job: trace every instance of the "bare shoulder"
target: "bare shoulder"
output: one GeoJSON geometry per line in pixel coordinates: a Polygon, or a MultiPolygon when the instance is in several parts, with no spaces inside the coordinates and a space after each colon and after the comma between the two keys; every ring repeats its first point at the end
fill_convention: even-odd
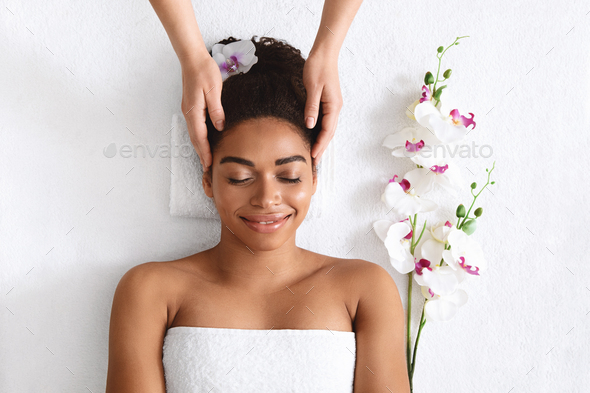
{"type": "Polygon", "coordinates": [[[158,262],[148,262],[132,267],[122,276],[115,290],[112,306],[109,333],[109,350],[106,392],[132,391],[155,392],[165,392],[165,387],[162,360],[162,346],[167,326],[169,298],[168,280],[170,268],[166,263],[158,262]]]}
{"type": "Polygon", "coordinates": [[[394,280],[387,270],[378,264],[361,259],[345,259],[335,258],[334,265],[337,263],[340,271],[349,288],[359,299],[368,294],[376,291],[381,292],[386,291],[389,295],[398,290],[394,280]]]}
{"type": "Polygon", "coordinates": [[[147,262],[135,266],[129,269],[121,278],[117,287],[116,291],[125,293],[129,295],[133,293],[139,293],[148,296],[156,296],[160,299],[169,301],[170,289],[174,287],[168,284],[174,279],[175,265],[171,262],[147,262]]]}
{"type": "Polygon", "coordinates": [[[351,278],[358,301],[354,323],[357,347],[357,366],[355,370],[354,391],[378,391],[386,388],[398,392],[410,392],[406,363],[405,346],[405,320],[404,311],[399,292],[394,279],[384,267],[372,262],[358,259],[351,263],[354,267],[354,276],[351,278]]]}
{"type": "Polygon", "coordinates": [[[317,258],[321,261],[320,265],[320,272],[326,275],[333,277],[338,288],[344,298],[352,323],[356,321],[359,302],[368,295],[375,293],[385,296],[394,296],[397,292],[397,288],[395,282],[389,273],[384,268],[377,264],[372,262],[360,259],[349,259],[333,257],[314,253],[317,258]]]}
{"type": "MultiPolygon", "coordinates": [[[[397,291],[397,286],[393,278],[385,268],[376,263],[360,259],[355,259],[352,265],[354,270],[353,275],[354,279],[360,290],[369,291],[386,291],[390,293],[393,291],[397,291]]],[[[362,295],[367,293],[361,293],[362,295]]]]}

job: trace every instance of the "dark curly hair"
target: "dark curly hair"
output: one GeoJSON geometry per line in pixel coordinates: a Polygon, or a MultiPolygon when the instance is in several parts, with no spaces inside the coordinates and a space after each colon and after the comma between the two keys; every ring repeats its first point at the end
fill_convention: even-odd
{"type": "MultiPolygon", "coordinates": [[[[302,56],[300,50],[293,47],[283,40],[279,40],[271,37],[261,37],[257,42],[254,35],[251,40],[254,44],[258,60],[247,73],[232,74],[223,83],[221,97],[221,101],[225,116],[225,125],[222,133],[216,130],[206,110],[206,122],[208,133],[208,140],[212,154],[221,143],[228,130],[242,122],[251,119],[269,117],[288,122],[299,133],[310,152],[321,129],[322,113],[322,106],[320,102],[318,117],[315,127],[311,129],[307,128],[304,121],[304,112],[307,96],[306,90],[303,83],[303,71],[305,60],[302,56]]],[[[228,44],[239,40],[231,36],[219,42],[221,44],[228,44]]],[[[317,169],[312,165],[313,173],[317,169]]]]}

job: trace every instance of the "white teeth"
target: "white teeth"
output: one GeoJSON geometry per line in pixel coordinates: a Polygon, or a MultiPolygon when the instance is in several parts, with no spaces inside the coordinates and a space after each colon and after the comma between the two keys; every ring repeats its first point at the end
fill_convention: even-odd
{"type": "Polygon", "coordinates": [[[289,216],[284,217],[283,219],[274,221],[262,222],[256,222],[260,224],[265,224],[265,225],[278,222],[279,221],[283,220],[287,217],[289,216]]]}

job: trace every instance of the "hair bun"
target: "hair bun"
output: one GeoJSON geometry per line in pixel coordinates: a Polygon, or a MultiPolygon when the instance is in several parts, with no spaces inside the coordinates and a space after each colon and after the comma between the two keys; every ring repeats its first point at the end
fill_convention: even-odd
{"type": "MultiPolygon", "coordinates": [[[[255,47],[255,54],[258,58],[257,62],[245,73],[232,74],[225,79],[222,86],[221,101],[225,116],[225,125],[224,130],[228,130],[243,121],[254,118],[271,117],[286,120],[297,128],[302,134],[307,144],[313,145],[321,128],[321,122],[323,115],[322,103],[320,101],[318,117],[314,129],[308,129],[304,122],[304,114],[307,97],[306,90],[303,83],[303,72],[305,61],[300,50],[292,46],[285,41],[271,37],[260,37],[258,41],[255,34],[251,39],[255,47]]],[[[206,110],[206,122],[208,129],[208,139],[213,151],[225,134],[218,132],[213,125],[206,110]]],[[[226,45],[239,40],[231,36],[217,43],[226,45]]]]}

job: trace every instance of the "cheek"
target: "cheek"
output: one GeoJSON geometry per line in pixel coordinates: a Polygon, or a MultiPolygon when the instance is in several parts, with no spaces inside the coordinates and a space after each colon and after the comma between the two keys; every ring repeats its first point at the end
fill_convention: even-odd
{"type": "Polygon", "coordinates": [[[222,179],[217,179],[212,188],[216,207],[220,214],[228,214],[230,215],[238,209],[248,203],[249,199],[250,199],[249,194],[239,187],[229,184],[222,179]]]}
{"type": "Polygon", "coordinates": [[[312,190],[312,186],[309,184],[302,184],[297,187],[294,187],[286,193],[285,198],[286,199],[300,203],[305,203],[310,199],[312,190]]]}
{"type": "Polygon", "coordinates": [[[283,195],[283,203],[292,207],[298,210],[298,215],[305,214],[309,208],[311,201],[313,189],[313,184],[310,182],[302,182],[296,186],[292,186],[289,188],[285,188],[283,195]]]}

